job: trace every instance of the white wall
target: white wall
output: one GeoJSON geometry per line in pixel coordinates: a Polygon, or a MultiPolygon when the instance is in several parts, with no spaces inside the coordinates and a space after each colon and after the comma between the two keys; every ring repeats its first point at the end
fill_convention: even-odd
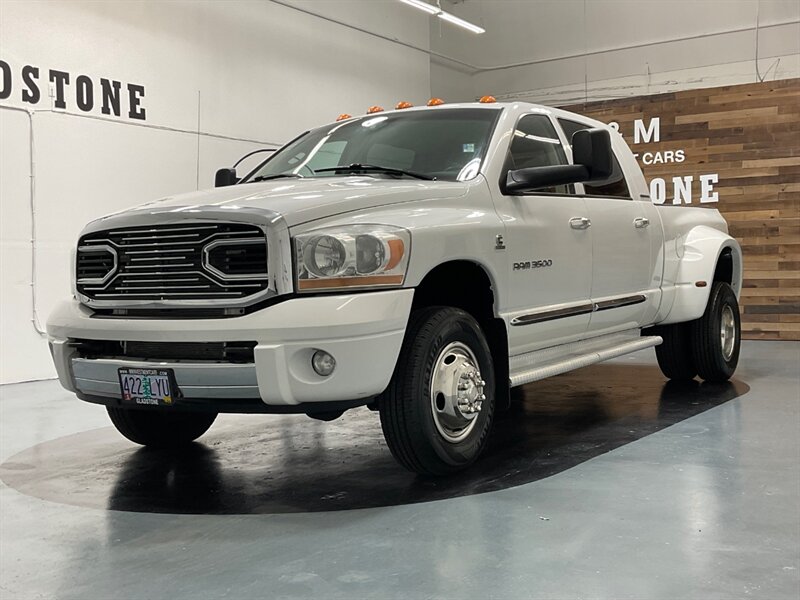
{"type": "Polygon", "coordinates": [[[469,100],[490,93],[501,99],[518,99],[555,105],[757,81],[756,55],[759,75],[768,80],[800,77],[800,3],[796,0],[572,0],[462,0],[443,4],[444,8],[481,25],[488,31],[480,36],[435,22],[431,29],[431,50],[470,66],[432,57],[432,93],[452,101],[469,100]]]}
{"type": "MultiPolygon", "coordinates": [[[[420,102],[430,97],[429,55],[269,1],[183,2],[20,2],[0,0],[0,57],[13,71],[13,93],[0,106],[33,108],[36,223],[36,309],[42,323],[57,300],[69,294],[69,253],[83,224],[99,215],[169,194],[212,186],[214,169],[231,164],[242,153],[269,143],[283,143],[305,128],[329,122],[342,112],[361,113],[371,104],[394,105],[400,98],[420,102]],[[134,121],[124,115],[103,121],[99,106],[84,114],[76,105],[74,79],[81,74],[91,77],[97,88],[102,77],[145,85],[146,121],[134,121]],[[46,79],[49,68],[69,72],[72,79],[66,93],[67,111],[52,112],[46,79]],[[38,66],[42,101],[35,106],[22,102],[21,68],[26,65],[38,66]]],[[[44,338],[35,332],[32,320],[31,219],[29,188],[29,131],[28,114],[0,108],[0,384],[53,376],[44,338]]],[[[295,1],[290,4],[427,49],[429,38],[427,17],[393,0],[365,1],[295,1]]]]}
{"type": "Polygon", "coordinates": [[[65,0],[46,2],[0,0],[0,59],[11,65],[14,86],[10,98],[0,100],[0,383],[53,376],[43,338],[34,330],[32,292],[35,288],[40,323],[69,288],[69,253],[83,224],[99,215],[165,195],[211,186],[214,170],[253,148],[285,141],[303,128],[326,122],[342,112],[357,114],[373,103],[389,106],[402,99],[418,103],[435,94],[449,101],[470,100],[484,94],[556,104],[756,81],[756,47],[760,74],[768,79],[800,77],[800,2],[785,0],[443,0],[445,9],[483,25],[488,31],[478,37],[393,0],[112,1],[84,2],[65,0]],[[97,88],[101,76],[145,86],[146,122],[122,116],[104,120],[98,106],[84,114],[76,107],[74,79],[79,73],[91,77],[97,88]],[[33,108],[37,251],[31,252],[30,172],[28,115],[1,107],[33,108]],[[46,81],[50,68],[70,72],[66,111],[52,112],[46,81]],[[21,68],[26,65],[38,66],[43,99],[36,107],[22,102],[21,68]],[[378,34],[372,35],[329,21],[324,16],[378,34]],[[38,264],[34,289],[31,285],[33,256],[38,264]]]}

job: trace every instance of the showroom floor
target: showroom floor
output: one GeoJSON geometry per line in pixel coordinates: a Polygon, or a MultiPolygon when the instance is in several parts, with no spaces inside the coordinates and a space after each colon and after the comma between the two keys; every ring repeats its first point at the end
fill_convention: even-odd
{"type": "Polygon", "coordinates": [[[0,597],[5,598],[469,598],[798,598],[800,583],[800,342],[745,342],[736,380],[725,386],[667,386],[654,364],[652,350],[525,387],[513,409],[499,416],[487,456],[467,474],[443,481],[421,481],[395,467],[381,438],[376,414],[360,408],[327,425],[299,416],[223,416],[197,446],[177,456],[136,449],[109,427],[103,409],[79,402],[52,381],[0,387],[0,514],[0,597]]]}

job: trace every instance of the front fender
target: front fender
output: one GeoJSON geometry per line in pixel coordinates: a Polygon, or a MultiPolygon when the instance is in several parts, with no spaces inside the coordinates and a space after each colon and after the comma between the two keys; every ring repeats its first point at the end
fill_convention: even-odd
{"type": "Polygon", "coordinates": [[[325,228],[358,224],[379,224],[403,227],[411,233],[411,245],[410,256],[404,287],[416,288],[430,272],[443,263],[458,261],[472,262],[480,266],[486,273],[492,285],[497,311],[507,305],[507,258],[504,246],[498,246],[498,236],[505,234],[505,225],[496,212],[484,177],[479,177],[466,183],[468,192],[462,197],[430,199],[396,205],[389,205],[343,214],[292,229],[293,236],[311,229],[325,228]]]}
{"type": "Polygon", "coordinates": [[[722,255],[729,252],[731,257],[731,285],[735,294],[739,298],[742,286],[742,256],[740,244],[729,235],[717,229],[702,225],[693,228],[682,240],[678,240],[677,249],[680,259],[674,286],[673,303],[669,312],[659,324],[665,324],[690,321],[701,317],[705,310],[719,260],[722,255]]]}

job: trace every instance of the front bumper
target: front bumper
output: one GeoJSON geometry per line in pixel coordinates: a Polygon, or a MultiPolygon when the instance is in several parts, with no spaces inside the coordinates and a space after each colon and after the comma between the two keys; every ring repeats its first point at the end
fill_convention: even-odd
{"type": "Polygon", "coordinates": [[[94,401],[120,399],[116,369],[122,367],[160,367],[174,369],[178,386],[187,400],[211,400],[223,409],[226,402],[234,407],[257,398],[266,405],[283,407],[330,402],[366,401],[384,391],[390,380],[399,354],[412,304],[413,289],[291,299],[244,316],[220,319],[114,319],[92,317],[92,312],[75,300],[61,302],[50,316],[47,326],[51,349],[60,382],[67,389],[94,401]],[[230,342],[255,340],[254,363],[174,360],[135,360],[123,358],[81,358],[70,341],[75,339],[162,342],[230,342]],[[311,357],[316,350],[324,350],[336,358],[336,369],[328,378],[317,375],[311,367],[311,357]]]}

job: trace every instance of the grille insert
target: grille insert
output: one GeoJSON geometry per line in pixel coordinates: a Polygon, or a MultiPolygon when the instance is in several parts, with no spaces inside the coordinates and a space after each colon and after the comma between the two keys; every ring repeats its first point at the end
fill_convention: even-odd
{"type": "Polygon", "coordinates": [[[255,240],[234,238],[213,241],[204,248],[204,266],[210,271],[225,279],[238,279],[251,277],[254,273],[266,276],[266,246],[255,240]]]}
{"type": "Polygon", "coordinates": [[[71,341],[81,358],[93,359],[104,358],[122,358],[146,360],[184,360],[244,363],[253,363],[256,341],[232,342],[157,342],[92,340],[76,339],[71,341]]]}
{"type": "Polygon", "coordinates": [[[253,225],[235,223],[201,224],[123,228],[87,234],[81,238],[77,255],[77,289],[83,296],[100,301],[130,300],[137,301],[184,300],[208,299],[220,301],[241,299],[259,293],[268,287],[266,239],[261,229],[253,225]]]}
{"type": "Polygon", "coordinates": [[[103,284],[112,276],[117,266],[117,253],[112,247],[105,245],[97,245],[93,246],[80,246],[77,257],[76,274],[78,283],[95,284],[103,284]]]}

